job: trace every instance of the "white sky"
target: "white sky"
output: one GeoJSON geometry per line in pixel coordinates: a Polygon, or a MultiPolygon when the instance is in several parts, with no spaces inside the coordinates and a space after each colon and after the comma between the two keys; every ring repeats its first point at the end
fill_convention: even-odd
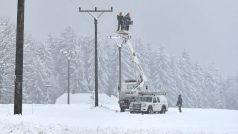
{"type": "MultiPolygon", "coordinates": [[[[93,36],[94,32],[94,28],[93,19],[86,14],[82,14],[78,12],[79,5],[83,9],[91,9],[96,6],[100,9],[109,9],[112,5],[115,11],[112,13],[106,13],[99,19],[99,30],[100,38],[106,38],[107,35],[113,34],[116,28],[116,15],[119,11],[130,12],[134,23],[132,29],[132,34],[133,38],[140,38],[145,42],[147,42],[154,46],[161,44],[167,48],[168,52],[172,55],[179,56],[183,50],[188,51],[194,62],[206,67],[212,63],[225,75],[238,75],[238,0],[154,0],[26,0],[25,19],[25,32],[31,33],[34,38],[38,40],[46,40],[48,33],[57,34],[63,31],[66,26],[70,26],[73,27],[78,35],[83,35],[87,34],[93,36]]],[[[0,0],[0,16],[5,16],[10,17],[13,24],[16,24],[17,0],[0,0]]]]}

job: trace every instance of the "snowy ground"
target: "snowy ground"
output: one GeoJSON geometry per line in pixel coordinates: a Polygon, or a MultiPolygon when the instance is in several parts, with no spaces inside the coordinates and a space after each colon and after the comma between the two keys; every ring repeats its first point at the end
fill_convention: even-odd
{"type": "Polygon", "coordinates": [[[171,107],[166,114],[154,114],[150,115],[144,114],[130,114],[129,112],[121,113],[115,111],[119,110],[118,105],[103,104],[105,105],[96,108],[92,107],[92,104],[71,104],[39,105],[23,104],[23,116],[13,116],[13,104],[10,105],[0,105],[0,134],[6,134],[10,133],[19,134],[32,134],[43,134],[47,133],[52,134],[72,134],[76,133],[81,134],[238,134],[238,111],[232,110],[199,109],[183,109],[183,113],[179,113],[177,109],[171,107]]]}

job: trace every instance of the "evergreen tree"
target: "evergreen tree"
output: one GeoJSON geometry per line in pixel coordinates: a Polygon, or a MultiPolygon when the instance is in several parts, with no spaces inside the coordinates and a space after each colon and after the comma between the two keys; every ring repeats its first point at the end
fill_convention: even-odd
{"type": "MultiPolygon", "coordinates": [[[[56,99],[64,93],[66,93],[67,87],[68,63],[67,59],[62,53],[62,51],[75,51],[71,57],[70,74],[70,88],[72,93],[87,92],[94,92],[94,69],[95,65],[94,56],[94,41],[91,37],[85,36],[77,36],[71,27],[68,27],[58,36],[49,35],[45,42],[38,42],[29,36],[25,38],[24,44],[23,97],[24,103],[55,103],[56,99]]],[[[176,103],[178,94],[182,94],[185,107],[218,108],[238,109],[238,102],[236,98],[238,94],[238,78],[234,77],[222,78],[218,71],[213,65],[206,69],[197,64],[193,63],[188,52],[184,51],[180,57],[171,56],[167,53],[165,48],[161,46],[151,48],[150,44],[145,44],[141,40],[131,41],[148,81],[149,91],[166,91],[170,106],[172,106],[176,103]]],[[[13,103],[14,79],[15,51],[15,26],[10,24],[8,18],[0,18],[0,103],[13,103]]],[[[118,95],[118,47],[112,43],[100,39],[98,47],[99,69],[99,92],[111,95],[118,95]]],[[[139,74],[137,67],[132,61],[132,54],[125,44],[122,48],[122,81],[129,79],[139,79],[139,74]]]]}
{"type": "Polygon", "coordinates": [[[11,103],[13,102],[14,80],[14,74],[15,56],[15,32],[15,26],[9,23],[9,19],[8,18],[0,17],[0,103],[11,103]]]}

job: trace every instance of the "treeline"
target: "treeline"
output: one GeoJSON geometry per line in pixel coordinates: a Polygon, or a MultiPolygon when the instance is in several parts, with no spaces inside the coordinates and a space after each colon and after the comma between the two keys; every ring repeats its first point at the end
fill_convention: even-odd
{"type": "MultiPolygon", "coordinates": [[[[24,66],[23,99],[24,103],[54,103],[58,97],[67,91],[67,79],[68,71],[67,59],[62,53],[62,51],[75,51],[72,55],[70,67],[70,85],[71,93],[86,92],[94,92],[94,42],[93,38],[86,36],[77,36],[71,27],[67,27],[60,35],[55,36],[49,35],[47,40],[38,42],[33,39],[29,36],[26,36],[24,46],[24,66]]],[[[238,78],[224,78],[220,75],[218,70],[213,65],[208,69],[204,69],[199,65],[193,63],[188,52],[184,52],[178,57],[171,56],[167,53],[165,48],[161,45],[157,46],[144,43],[140,40],[133,40],[132,43],[137,53],[148,80],[149,90],[154,91],[166,91],[169,100],[170,106],[175,106],[178,94],[182,94],[185,107],[220,108],[238,109],[238,104],[236,98],[238,94],[238,78]]],[[[15,26],[11,25],[7,18],[1,18],[0,21],[0,70],[0,103],[13,103],[14,79],[15,49],[15,26]]],[[[109,95],[113,95],[117,96],[118,76],[118,52],[117,47],[113,41],[105,39],[99,41],[98,51],[99,57],[99,92],[107,93],[109,95]]],[[[122,52],[122,74],[123,80],[138,78],[139,74],[136,67],[132,62],[132,57],[127,47],[123,45],[122,52]]]]}

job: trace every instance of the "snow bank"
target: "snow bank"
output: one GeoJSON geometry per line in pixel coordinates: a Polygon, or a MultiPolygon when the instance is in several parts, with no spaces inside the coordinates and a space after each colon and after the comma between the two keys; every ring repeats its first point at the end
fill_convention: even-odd
{"type": "Polygon", "coordinates": [[[100,106],[95,108],[92,104],[91,94],[75,94],[71,95],[71,104],[64,104],[67,99],[67,95],[63,94],[57,101],[58,104],[23,104],[23,116],[13,116],[13,104],[4,104],[0,105],[0,134],[7,134],[11,133],[16,134],[238,134],[238,111],[234,110],[204,109],[194,109],[184,108],[183,113],[179,113],[177,108],[169,108],[169,111],[165,114],[131,114],[127,111],[123,113],[119,112],[118,100],[114,97],[110,97],[104,94],[99,94],[99,100],[100,106]]]}
{"type": "Polygon", "coordinates": [[[10,133],[23,134],[27,133],[32,134],[82,134],[238,134],[238,111],[232,110],[206,109],[183,109],[183,113],[179,113],[177,108],[170,108],[166,114],[153,114],[149,115],[145,114],[131,114],[127,111],[123,113],[115,111],[119,110],[118,105],[108,105],[108,107],[94,107],[90,104],[57,104],[39,105],[23,104],[23,116],[13,116],[13,105],[0,105],[0,134],[6,134],[10,133]]]}
{"type": "MultiPolygon", "coordinates": [[[[79,94],[70,94],[70,103],[73,104],[94,104],[94,94],[90,93],[81,93],[79,94]]],[[[110,96],[110,98],[108,95],[104,94],[99,94],[99,104],[103,104],[118,105],[118,98],[114,96],[110,96]]],[[[56,100],[56,104],[67,104],[67,98],[68,94],[66,93],[65,93],[56,100]]]]}

